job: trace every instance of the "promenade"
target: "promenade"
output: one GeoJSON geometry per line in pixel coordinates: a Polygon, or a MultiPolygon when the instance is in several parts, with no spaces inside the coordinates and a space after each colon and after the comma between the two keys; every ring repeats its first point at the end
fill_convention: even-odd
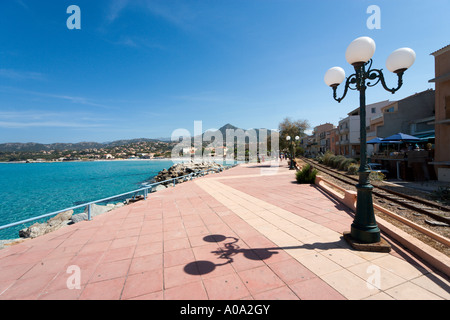
{"type": "Polygon", "coordinates": [[[387,238],[393,247],[390,253],[361,252],[353,250],[342,237],[342,231],[348,231],[353,220],[352,212],[315,186],[296,184],[294,174],[283,161],[280,166],[272,168],[266,164],[248,164],[181,184],[149,195],[148,200],[135,203],[96,217],[91,221],[75,224],[33,240],[28,240],[0,251],[0,300],[25,299],[54,299],[75,300],[99,299],[202,300],[274,299],[331,300],[392,299],[446,300],[450,299],[449,280],[387,238]]]}

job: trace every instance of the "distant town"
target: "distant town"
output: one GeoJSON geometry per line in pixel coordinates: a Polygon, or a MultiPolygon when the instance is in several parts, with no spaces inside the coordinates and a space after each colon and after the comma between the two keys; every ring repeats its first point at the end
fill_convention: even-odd
{"type": "MultiPolygon", "coordinates": [[[[13,151],[11,145],[9,148],[10,151],[0,151],[0,162],[55,162],[78,161],[109,160],[134,159],[151,159],[166,158],[170,157],[172,147],[175,143],[163,141],[136,141],[138,142],[122,141],[123,145],[110,146],[90,148],[83,149],[79,144],[71,144],[68,146],[57,149],[43,150],[37,150],[33,151],[21,145],[23,150],[18,149],[13,151]]],[[[46,148],[52,148],[47,145],[42,145],[46,148]]],[[[4,143],[3,148],[7,150],[4,143]]],[[[21,144],[13,144],[17,146],[21,144]]]]}

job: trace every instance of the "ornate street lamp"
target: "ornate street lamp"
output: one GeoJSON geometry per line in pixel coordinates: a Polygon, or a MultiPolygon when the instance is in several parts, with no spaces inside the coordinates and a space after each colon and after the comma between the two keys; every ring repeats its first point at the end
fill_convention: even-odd
{"type": "Polygon", "coordinates": [[[287,136],[286,139],[287,140],[289,145],[290,161],[290,165],[289,169],[292,170],[294,170],[293,161],[293,152],[291,137],[289,136],[287,136]]]}
{"type": "Polygon", "coordinates": [[[366,88],[374,86],[381,82],[382,87],[393,94],[401,88],[403,83],[403,75],[405,71],[413,65],[416,55],[412,49],[406,48],[402,48],[395,51],[387,58],[386,65],[389,71],[397,74],[398,78],[398,86],[392,89],[387,87],[382,70],[383,69],[372,69],[372,58],[375,52],[376,46],[374,40],[368,37],[361,37],[354,40],[349,46],[346,52],[346,61],[354,67],[355,73],[348,77],[345,86],[342,98],[337,98],[337,88],[345,79],[345,71],[339,67],[335,67],[328,70],[325,75],[325,83],[333,89],[333,96],[336,101],[340,103],[345,97],[349,89],[352,90],[358,90],[360,94],[360,151],[361,161],[359,172],[359,182],[356,186],[357,190],[357,205],[355,217],[352,225],[350,233],[345,233],[346,238],[353,244],[375,244],[381,242],[380,230],[377,225],[375,218],[373,206],[372,191],[373,187],[370,183],[369,177],[370,171],[367,164],[366,127],[366,88]]]}
{"type": "Polygon", "coordinates": [[[300,140],[300,138],[301,137],[297,136],[295,138],[295,142],[294,155],[294,159],[296,155],[296,149],[300,140]]]}

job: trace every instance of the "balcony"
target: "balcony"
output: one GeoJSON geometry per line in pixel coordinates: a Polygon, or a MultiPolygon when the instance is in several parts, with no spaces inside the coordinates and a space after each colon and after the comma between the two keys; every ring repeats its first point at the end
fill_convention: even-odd
{"type": "Polygon", "coordinates": [[[339,134],[345,134],[349,133],[349,127],[344,128],[340,129],[339,130],[339,134]]]}

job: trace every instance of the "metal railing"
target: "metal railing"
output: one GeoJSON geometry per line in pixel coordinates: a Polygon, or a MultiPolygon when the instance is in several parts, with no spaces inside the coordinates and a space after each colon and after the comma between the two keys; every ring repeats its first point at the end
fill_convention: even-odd
{"type": "Polygon", "coordinates": [[[131,199],[136,199],[136,196],[141,192],[143,192],[144,198],[146,200],[148,196],[149,190],[162,184],[171,184],[175,187],[177,183],[181,180],[185,181],[189,181],[197,177],[206,175],[212,172],[221,172],[227,169],[235,167],[237,165],[231,165],[225,167],[209,169],[191,173],[190,174],[173,178],[162,181],[144,185],[142,188],[128,192],[116,195],[102,199],[89,202],[85,203],[61,210],[39,216],[0,226],[0,231],[6,229],[27,223],[58,215],[58,214],[69,211],[87,207],[87,220],[90,221],[92,220],[92,205],[94,204],[103,203],[115,199],[123,197],[128,195],[133,194],[133,198],[131,199]]]}

